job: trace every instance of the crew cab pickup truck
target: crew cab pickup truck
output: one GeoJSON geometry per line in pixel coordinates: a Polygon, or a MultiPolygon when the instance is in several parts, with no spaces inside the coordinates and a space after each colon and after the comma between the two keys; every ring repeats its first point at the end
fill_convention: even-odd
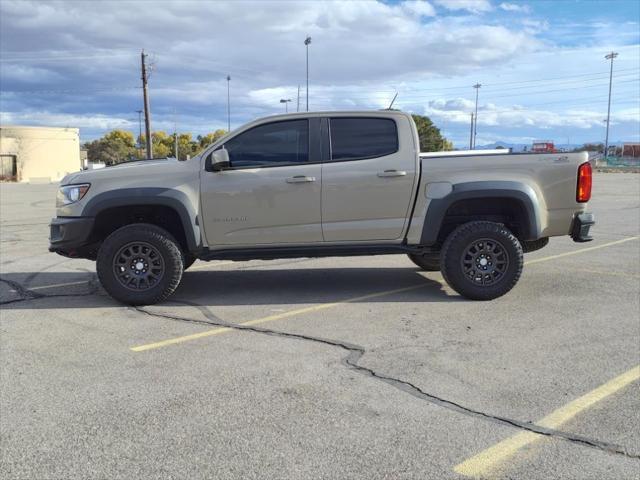
{"type": "Polygon", "coordinates": [[[589,241],[593,215],[584,211],[591,194],[592,173],[585,153],[521,154],[484,154],[480,151],[421,153],[417,129],[410,115],[396,111],[298,113],[263,118],[236,129],[189,161],[169,159],[143,161],[69,175],[62,181],[57,198],[57,216],[50,224],[50,250],[65,256],[96,260],[98,277],[105,290],[115,299],[126,304],[151,304],[165,300],[179,286],[183,273],[195,260],[238,260],[362,255],[405,254],[423,270],[440,270],[451,287],[463,296],[479,300],[495,299],[512,289],[522,273],[523,253],[544,247],[551,236],[570,236],[577,242],[589,241]]]}

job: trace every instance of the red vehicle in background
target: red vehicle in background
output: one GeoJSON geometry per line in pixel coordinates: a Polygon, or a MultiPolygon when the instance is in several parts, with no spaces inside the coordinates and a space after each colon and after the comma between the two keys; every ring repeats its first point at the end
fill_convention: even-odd
{"type": "Polygon", "coordinates": [[[541,141],[537,141],[532,144],[531,152],[536,153],[557,153],[553,142],[554,141],[545,140],[541,141]]]}

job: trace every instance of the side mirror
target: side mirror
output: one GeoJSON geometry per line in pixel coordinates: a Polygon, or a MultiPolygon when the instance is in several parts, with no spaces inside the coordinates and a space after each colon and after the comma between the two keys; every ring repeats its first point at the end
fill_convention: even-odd
{"type": "Polygon", "coordinates": [[[230,164],[228,152],[226,149],[222,148],[212,152],[210,156],[210,161],[207,170],[217,172],[219,172],[229,168],[230,164]]]}

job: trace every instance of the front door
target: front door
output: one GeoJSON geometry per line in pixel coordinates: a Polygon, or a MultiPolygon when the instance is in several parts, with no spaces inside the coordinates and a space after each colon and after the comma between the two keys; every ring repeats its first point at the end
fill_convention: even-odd
{"type": "Polygon", "coordinates": [[[310,162],[310,128],[308,119],[295,119],[261,124],[244,131],[228,140],[223,147],[229,152],[230,168],[219,172],[201,172],[201,187],[202,216],[207,242],[210,248],[229,246],[265,246],[283,244],[304,244],[322,242],[321,217],[321,164],[310,162]]]}

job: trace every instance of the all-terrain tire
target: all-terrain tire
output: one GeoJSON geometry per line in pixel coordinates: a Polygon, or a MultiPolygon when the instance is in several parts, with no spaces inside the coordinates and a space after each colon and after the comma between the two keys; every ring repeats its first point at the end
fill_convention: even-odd
{"type": "Polygon", "coordinates": [[[446,282],[457,292],[467,298],[475,300],[489,300],[497,298],[509,292],[516,284],[520,277],[523,266],[523,250],[517,238],[502,224],[486,221],[472,221],[459,226],[446,238],[441,253],[441,271],[446,282]]]}
{"type": "Polygon", "coordinates": [[[96,265],[98,277],[103,287],[112,297],[120,302],[131,305],[149,305],[163,301],[173,293],[179,284],[183,273],[183,255],[175,239],[165,229],[149,224],[140,223],[125,226],[115,231],[106,238],[99,249],[96,265]]]}
{"type": "Polygon", "coordinates": [[[440,271],[440,256],[436,254],[416,255],[418,254],[408,254],[409,259],[420,268],[424,271],[427,271],[431,272],[436,271],[440,271]]]}

